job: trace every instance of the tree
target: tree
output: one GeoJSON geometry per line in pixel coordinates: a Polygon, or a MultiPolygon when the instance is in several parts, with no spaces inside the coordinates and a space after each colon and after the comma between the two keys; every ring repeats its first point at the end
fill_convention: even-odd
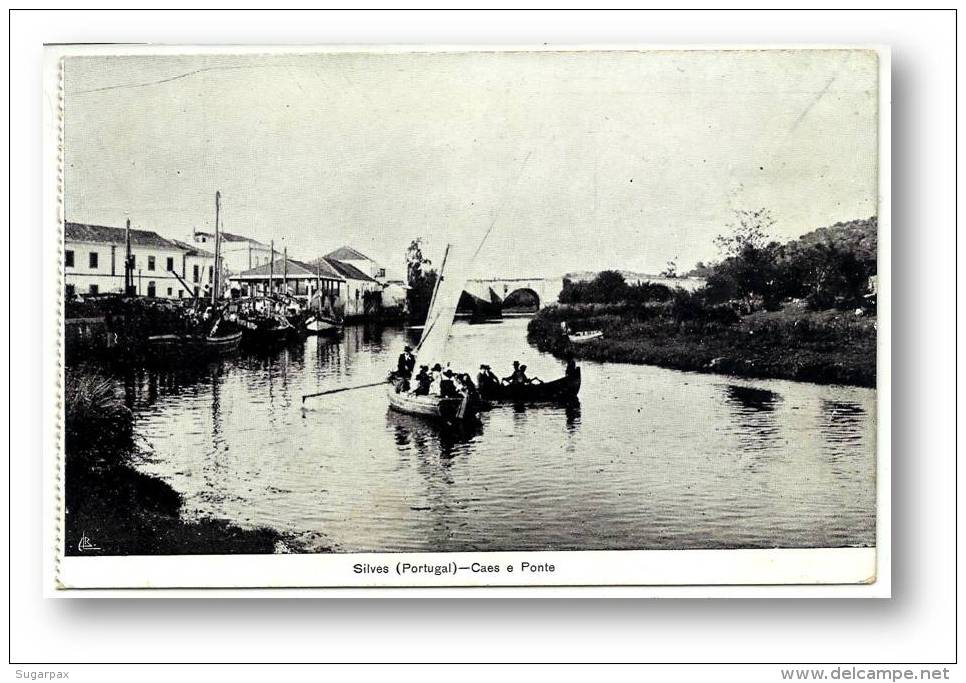
{"type": "Polygon", "coordinates": [[[769,210],[765,208],[750,210],[734,210],[735,218],[729,226],[731,234],[719,235],[713,242],[725,258],[739,256],[748,247],[756,249],[764,248],[769,242],[769,233],[776,223],[769,210]]]}
{"type": "Polygon", "coordinates": [[[676,259],[672,259],[667,262],[666,269],[660,273],[660,276],[671,279],[678,277],[676,259]]]}
{"type": "Polygon", "coordinates": [[[406,252],[407,272],[407,282],[410,286],[422,276],[424,267],[431,265],[431,261],[423,256],[421,248],[422,242],[422,238],[417,238],[412,240],[406,252]]]}
{"type": "Polygon", "coordinates": [[[407,301],[410,319],[417,321],[424,321],[427,315],[437,277],[436,271],[428,268],[431,264],[430,260],[424,257],[421,248],[422,238],[417,238],[412,241],[406,252],[407,268],[407,283],[410,288],[407,292],[407,301]]]}

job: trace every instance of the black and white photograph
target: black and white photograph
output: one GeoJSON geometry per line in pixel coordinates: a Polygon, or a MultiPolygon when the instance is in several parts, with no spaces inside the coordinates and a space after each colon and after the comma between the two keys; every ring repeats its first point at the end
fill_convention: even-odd
{"type": "MultiPolygon", "coordinates": [[[[869,48],[477,50],[406,49],[122,50],[76,47],[58,58],[60,283],[62,318],[61,564],[156,556],[353,556],[343,578],[445,580],[453,583],[562,581],[559,552],[590,562],[592,551],[681,551],[662,555],[692,559],[704,583],[785,583],[717,564],[730,551],[829,551],[848,567],[825,575],[820,558],[797,565],[790,583],[872,583],[876,580],[880,307],[889,304],[879,278],[882,196],[879,177],[883,51],[869,48]],[[488,561],[492,553],[515,553],[516,561],[488,561]]],[[[628,568],[618,582],[645,585],[661,578],[628,568]]],[[[64,573],[60,588],[86,587],[64,573]]],[[[327,576],[300,585],[333,585],[327,576]]]]}

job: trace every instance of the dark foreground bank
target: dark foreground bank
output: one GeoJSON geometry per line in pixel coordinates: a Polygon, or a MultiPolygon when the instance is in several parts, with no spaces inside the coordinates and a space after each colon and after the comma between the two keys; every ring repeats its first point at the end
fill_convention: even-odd
{"type": "Polygon", "coordinates": [[[132,464],[140,455],[135,443],[132,414],[117,395],[112,382],[91,369],[68,369],[65,390],[65,554],[70,555],[124,555],[270,553],[283,551],[292,544],[271,529],[242,529],[226,521],[209,519],[188,523],[181,518],[182,497],[165,482],[138,472],[132,464]]]}
{"type": "Polygon", "coordinates": [[[528,326],[528,341],[538,348],[558,356],[604,361],[655,365],[679,370],[719,373],[751,378],[770,378],[871,387],[876,385],[876,323],[874,317],[858,316],[852,311],[811,311],[791,306],[779,311],[762,311],[743,316],[726,306],[701,306],[686,296],[668,302],[641,304],[584,304],[551,306],[540,311],[528,326]],[[561,325],[565,321],[571,331],[602,330],[605,337],[585,344],[573,345],[561,325]]]}

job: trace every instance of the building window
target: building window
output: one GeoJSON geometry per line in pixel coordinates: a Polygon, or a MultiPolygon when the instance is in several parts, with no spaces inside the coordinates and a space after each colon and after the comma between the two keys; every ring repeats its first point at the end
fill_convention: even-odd
{"type": "Polygon", "coordinates": [[[377,277],[385,277],[385,269],[383,268],[379,268],[377,272],[377,277]]]}
{"type": "Polygon", "coordinates": [[[98,267],[98,252],[89,252],[89,268],[94,269],[98,267]]]}
{"type": "Polygon", "coordinates": [[[208,282],[213,282],[213,266],[209,266],[208,271],[208,282]]]}
{"type": "Polygon", "coordinates": [[[360,297],[360,292],[357,288],[355,291],[355,297],[356,301],[358,301],[360,297]]]}
{"type": "Polygon", "coordinates": [[[65,250],[65,267],[74,267],[74,250],[65,250]]]}
{"type": "MultiPolygon", "coordinates": [[[[200,276],[199,265],[195,264],[193,267],[193,282],[199,282],[200,276]]],[[[196,286],[196,294],[198,288],[196,286]]]]}
{"type": "Polygon", "coordinates": [[[152,298],[156,296],[156,285],[155,281],[149,281],[147,288],[147,297],[152,298]]]}
{"type": "Polygon", "coordinates": [[[178,299],[183,298],[184,290],[180,289],[178,291],[178,299]]]}
{"type": "Polygon", "coordinates": [[[92,285],[89,285],[89,293],[95,295],[99,293],[99,289],[98,285],[94,284],[90,284],[92,285]]]}
{"type": "Polygon", "coordinates": [[[168,297],[172,297],[173,295],[173,289],[169,287],[168,289],[167,287],[167,295],[168,297]]]}
{"type": "Polygon", "coordinates": [[[173,272],[175,267],[174,264],[174,258],[172,257],[167,257],[166,262],[166,270],[169,272],[173,272]]]}
{"type": "Polygon", "coordinates": [[[65,288],[65,292],[67,297],[72,298],[75,294],[75,284],[67,284],[65,288]]]}
{"type": "Polygon", "coordinates": [[[194,296],[197,298],[199,295],[199,287],[195,286],[194,289],[194,296]]]}
{"type": "Polygon", "coordinates": [[[155,256],[151,255],[152,256],[148,256],[148,262],[147,269],[150,271],[154,271],[156,267],[156,261],[155,256]]]}

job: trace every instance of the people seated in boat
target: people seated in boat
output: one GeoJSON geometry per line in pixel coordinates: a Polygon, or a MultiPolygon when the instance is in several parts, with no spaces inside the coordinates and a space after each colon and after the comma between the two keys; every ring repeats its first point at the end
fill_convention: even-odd
{"type": "Polygon", "coordinates": [[[433,380],[429,373],[429,367],[423,364],[414,379],[415,387],[414,394],[418,396],[429,394],[433,380]]]}
{"type": "Polygon", "coordinates": [[[519,361],[514,360],[513,363],[513,371],[510,376],[503,378],[502,381],[503,383],[512,384],[517,384],[521,383],[522,379],[520,373],[521,367],[519,361]]]}
{"type": "Polygon", "coordinates": [[[403,352],[398,357],[397,364],[396,377],[410,378],[415,367],[415,358],[412,352],[412,346],[406,345],[403,352]]]}
{"type": "Polygon", "coordinates": [[[489,365],[481,364],[477,379],[477,386],[481,389],[501,384],[500,380],[491,369],[489,365]]]}
{"type": "Polygon", "coordinates": [[[448,368],[442,373],[442,377],[439,383],[439,395],[443,398],[456,398],[460,397],[460,393],[457,391],[453,372],[448,368]]]}
{"type": "Polygon", "coordinates": [[[477,387],[473,382],[471,376],[467,373],[458,374],[459,385],[458,389],[462,395],[466,396],[472,400],[477,400],[479,397],[477,387]]]}
{"type": "Polygon", "coordinates": [[[543,383],[541,379],[537,377],[527,378],[526,373],[527,366],[522,364],[519,368],[519,376],[520,378],[518,383],[523,384],[530,384],[534,382],[543,383]]]}
{"type": "Polygon", "coordinates": [[[442,368],[439,363],[433,365],[431,372],[432,383],[430,389],[430,394],[435,395],[441,395],[441,383],[443,375],[442,372],[442,368]]]}

